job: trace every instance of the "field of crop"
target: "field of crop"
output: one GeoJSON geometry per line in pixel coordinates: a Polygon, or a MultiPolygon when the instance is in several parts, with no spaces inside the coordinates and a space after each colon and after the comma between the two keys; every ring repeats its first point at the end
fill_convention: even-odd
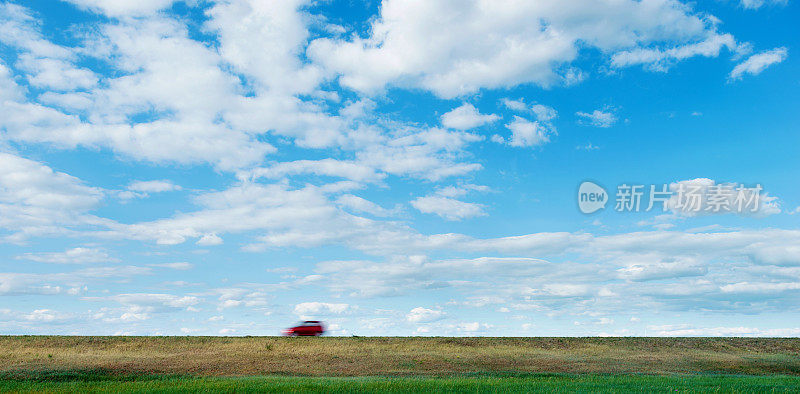
{"type": "Polygon", "coordinates": [[[386,338],[364,337],[341,338],[221,337],[67,337],[11,336],[0,338],[0,391],[66,391],[81,392],[95,390],[120,391],[265,391],[276,390],[335,391],[507,391],[556,391],[641,390],[707,392],[757,391],[800,392],[800,339],[696,338],[386,338]]]}

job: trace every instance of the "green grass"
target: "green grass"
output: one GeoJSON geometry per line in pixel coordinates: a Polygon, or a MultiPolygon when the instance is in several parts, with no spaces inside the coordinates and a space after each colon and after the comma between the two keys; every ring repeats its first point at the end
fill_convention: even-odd
{"type": "Polygon", "coordinates": [[[699,393],[770,392],[779,393],[800,392],[800,377],[784,376],[694,375],[619,375],[523,374],[504,374],[446,377],[298,377],[278,376],[256,377],[202,377],[151,375],[115,375],[100,371],[69,372],[65,371],[41,371],[0,376],[0,392],[233,392],[347,392],[351,393],[370,392],[426,392],[430,393],[487,392],[665,392],[699,393]]]}

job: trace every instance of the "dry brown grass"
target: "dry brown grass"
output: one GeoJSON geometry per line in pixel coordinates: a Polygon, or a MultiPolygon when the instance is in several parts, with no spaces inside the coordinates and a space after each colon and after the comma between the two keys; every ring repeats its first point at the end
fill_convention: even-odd
{"type": "Polygon", "coordinates": [[[465,373],[531,372],[582,373],[715,373],[800,375],[800,339],[696,338],[408,338],[343,337],[299,338],[263,337],[74,337],[51,336],[0,336],[0,371],[101,369],[114,373],[145,373],[219,375],[252,375],[283,374],[312,376],[447,375],[465,373]]]}

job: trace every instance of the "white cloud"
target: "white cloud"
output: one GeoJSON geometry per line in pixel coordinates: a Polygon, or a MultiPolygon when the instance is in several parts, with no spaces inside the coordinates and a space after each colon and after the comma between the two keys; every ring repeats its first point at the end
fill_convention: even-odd
{"type": "Polygon", "coordinates": [[[328,158],[320,160],[302,160],[276,163],[269,167],[257,168],[240,174],[240,178],[256,179],[261,177],[275,179],[292,175],[311,174],[319,176],[324,176],[339,177],[359,182],[376,182],[385,178],[385,174],[377,172],[375,168],[367,165],[350,161],[345,161],[328,158]]]}
{"type": "Polygon", "coordinates": [[[739,49],[733,36],[729,34],[720,34],[710,27],[705,36],[700,38],[695,42],[677,45],[665,49],[659,48],[637,48],[616,53],[611,57],[611,64],[615,67],[627,67],[642,64],[655,71],[666,71],[672,64],[696,56],[717,57],[722,49],[737,50],[739,49]]]}
{"type": "MultiPolygon", "coordinates": [[[[800,232],[791,230],[755,230],[709,233],[688,233],[676,231],[656,231],[600,236],[582,233],[570,234],[553,233],[485,240],[469,240],[447,233],[434,240],[436,247],[468,253],[490,250],[505,254],[518,254],[518,258],[500,258],[488,257],[472,259],[432,260],[424,256],[394,257],[382,262],[360,261],[331,261],[320,263],[315,270],[325,278],[323,282],[336,294],[367,297],[432,294],[441,291],[475,301],[473,305],[499,304],[511,310],[526,309],[564,313],[617,313],[657,309],[727,311],[735,304],[736,311],[786,311],[800,300],[799,278],[800,250],[794,246],[800,239],[800,232]],[[550,256],[553,262],[524,256],[550,256]]],[[[406,246],[403,252],[408,255],[416,251],[406,246]]]]}
{"type": "Polygon", "coordinates": [[[149,312],[165,312],[176,309],[183,309],[197,304],[202,300],[194,296],[180,296],[169,294],[137,293],[131,293],[129,294],[121,294],[109,297],[109,299],[123,304],[135,307],[138,310],[149,312]]]}
{"type": "MultiPolygon", "coordinates": [[[[518,147],[534,147],[549,143],[551,135],[555,134],[555,130],[548,122],[531,121],[515,115],[514,120],[505,126],[512,132],[511,138],[507,141],[508,145],[518,147]]],[[[498,141],[503,141],[501,137],[498,141]]]]}
{"type": "Polygon", "coordinates": [[[301,189],[292,189],[284,184],[263,185],[244,183],[226,190],[200,195],[197,199],[200,210],[150,222],[115,227],[113,236],[148,240],[152,239],[161,244],[175,244],[185,242],[187,238],[201,237],[211,234],[237,233],[257,230],[268,231],[261,240],[274,246],[290,245],[301,241],[306,245],[316,245],[343,239],[363,232],[374,231],[380,226],[375,222],[350,215],[338,209],[328,198],[324,189],[308,185],[301,189]]]}
{"type": "MultiPolygon", "coordinates": [[[[71,90],[81,88],[90,88],[96,85],[98,78],[92,71],[78,67],[73,63],[76,58],[73,50],[49,42],[40,34],[39,25],[35,18],[29,10],[19,5],[4,2],[0,7],[0,42],[19,49],[16,66],[27,73],[26,77],[31,86],[61,90],[71,90]]],[[[0,79],[3,73],[0,68],[0,79]]]]}
{"type": "Polygon", "coordinates": [[[345,194],[336,199],[337,204],[356,212],[362,212],[377,216],[389,216],[395,212],[382,207],[372,202],[357,196],[349,194],[345,194]]]}
{"type": "Polygon", "coordinates": [[[618,120],[617,116],[613,111],[609,110],[603,111],[599,110],[595,110],[591,113],[581,112],[576,112],[576,115],[582,118],[586,122],[592,126],[604,128],[608,128],[614,125],[618,120]]]}
{"type": "Polygon", "coordinates": [[[193,264],[186,262],[175,262],[173,263],[168,263],[150,264],[150,266],[156,267],[167,268],[177,270],[189,270],[193,268],[193,264]]]}
{"type": "Polygon", "coordinates": [[[445,196],[429,196],[419,197],[411,201],[411,205],[418,210],[423,213],[435,214],[447,220],[455,221],[480,216],[485,216],[486,214],[483,209],[483,205],[474,203],[469,203],[446,197],[445,196]]]}
{"type": "Polygon", "coordinates": [[[223,244],[223,239],[215,234],[206,234],[201,237],[196,243],[201,246],[214,246],[223,244]]]}
{"type": "Polygon", "coordinates": [[[0,273],[0,295],[17,294],[61,294],[76,295],[81,293],[88,282],[111,278],[128,278],[139,275],[146,275],[152,272],[151,268],[131,266],[117,266],[113,267],[98,267],[88,268],[66,273],[41,274],[23,273],[0,273]]]}
{"type": "Polygon", "coordinates": [[[135,181],[128,185],[128,190],[136,192],[149,193],[156,193],[172,191],[181,190],[181,187],[175,184],[168,180],[153,180],[149,181],[135,181]]]}
{"type": "Polygon", "coordinates": [[[103,196],[102,190],[84,185],[80,180],[64,173],[54,171],[43,164],[8,153],[0,152],[0,227],[16,233],[7,237],[8,240],[21,241],[31,235],[49,234],[66,232],[63,226],[92,225],[100,225],[108,222],[85,213],[99,204],[103,196]]]}
{"type": "MultiPolygon", "coordinates": [[[[263,155],[276,149],[265,142],[257,141],[249,134],[232,128],[218,121],[220,112],[236,104],[238,79],[221,69],[219,55],[204,45],[188,38],[188,29],[176,21],[155,17],[148,19],[126,19],[122,22],[100,25],[87,39],[88,50],[83,55],[113,60],[109,66],[118,71],[103,78],[99,87],[82,97],[81,110],[91,114],[83,118],[33,102],[4,102],[1,108],[6,115],[0,121],[10,139],[28,143],[46,143],[60,148],[85,147],[107,147],[128,157],[155,162],[201,163],[208,162],[223,168],[233,168],[260,161],[263,155]],[[130,120],[144,113],[152,113],[148,121],[135,122],[130,120]]],[[[28,40],[14,40],[15,45],[26,46],[32,55],[70,61],[77,56],[75,50],[50,44],[39,36],[36,21],[30,18],[15,21],[28,40]]],[[[53,94],[45,97],[52,101],[53,94]]],[[[37,60],[34,64],[46,64],[37,60]]]]}
{"type": "Polygon", "coordinates": [[[32,86],[43,88],[49,88],[62,91],[80,89],[86,89],[94,87],[98,81],[98,77],[90,70],[75,67],[72,63],[60,59],[42,58],[38,58],[28,54],[20,56],[16,66],[29,73],[28,80],[32,86]]]}
{"type": "Polygon", "coordinates": [[[482,114],[472,105],[468,103],[464,103],[464,104],[442,115],[441,120],[443,126],[452,129],[465,130],[472,129],[497,120],[501,118],[494,114],[482,114]]]}
{"type": "Polygon", "coordinates": [[[500,100],[502,104],[509,109],[520,112],[525,111],[528,109],[523,99],[512,100],[508,98],[504,98],[500,100]]]}
{"type": "MultiPolygon", "coordinates": [[[[211,164],[221,170],[243,170],[263,162],[264,156],[276,151],[268,136],[290,139],[299,146],[309,148],[341,147],[357,160],[331,160],[282,162],[256,172],[255,176],[274,177],[305,174],[348,177],[361,182],[378,182],[388,174],[436,180],[479,170],[480,164],[460,162],[462,149],[469,143],[481,140],[481,136],[445,130],[415,128],[391,124],[376,128],[375,119],[364,125],[365,110],[355,117],[346,110],[336,117],[317,98],[331,96],[317,89],[324,74],[314,65],[301,60],[308,37],[307,25],[312,18],[305,14],[303,1],[272,3],[245,1],[218,3],[211,7],[205,29],[218,35],[220,47],[210,47],[190,38],[190,29],[185,22],[154,11],[170,4],[144,1],[140,4],[124,3],[108,6],[91,1],[81,1],[80,5],[97,10],[99,6],[112,15],[135,14],[142,10],[142,18],[125,18],[96,26],[84,39],[85,48],[66,48],[47,41],[39,32],[39,23],[24,7],[8,6],[6,30],[13,32],[0,38],[27,51],[31,57],[67,61],[105,59],[112,72],[100,77],[97,86],[87,92],[45,92],[33,101],[25,101],[9,73],[0,68],[4,96],[10,94],[14,100],[3,102],[1,125],[10,141],[45,144],[58,148],[107,148],[125,157],[161,164],[211,164]],[[317,97],[304,102],[298,95],[317,97]]],[[[94,82],[79,82],[91,79],[76,77],[59,81],[86,88],[94,82]]],[[[32,71],[18,70],[27,78],[37,75],[32,71]]],[[[137,195],[122,192],[119,196],[131,198],[137,195]]]]}
{"type": "Polygon", "coordinates": [[[730,35],[717,33],[713,20],[677,1],[649,2],[627,1],[602,2],[590,1],[549,1],[501,3],[473,0],[453,4],[443,0],[416,2],[389,0],[382,3],[379,17],[372,22],[369,36],[344,39],[319,38],[311,42],[308,51],[311,58],[340,75],[339,81],[342,85],[364,92],[376,92],[389,85],[427,89],[442,97],[449,98],[475,92],[482,88],[499,88],[531,83],[543,86],[572,83],[580,79],[581,71],[570,66],[582,48],[595,48],[604,54],[611,54],[614,66],[682,60],[691,56],[716,56],[721,47],[735,45],[730,35]],[[663,45],[669,49],[650,48],[663,45]]]}
{"type": "Polygon", "coordinates": [[[781,212],[779,200],[764,190],[754,191],[759,185],[748,186],[732,183],[718,183],[713,180],[705,178],[698,178],[689,180],[674,182],[669,185],[669,190],[672,194],[666,204],[666,208],[677,215],[687,217],[700,216],[714,214],[736,214],[744,216],[766,216],[776,214],[781,212]]]}
{"type": "Polygon", "coordinates": [[[69,314],[61,313],[53,310],[47,309],[37,309],[30,313],[22,316],[26,320],[41,323],[52,323],[56,321],[63,320],[71,319],[73,316],[69,314]]]}
{"type": "Polygon", "coordinates": [[[763,283],[739,282],[735,283],[727,284],[721,287],[722,292],[727,293],[743,293],[747,294],[758,293],[779,293],[794,290],[800,290],[800,283],[794,282],[769,282],[763,283]]]}
{"type": "Polygon", "coordinates": [[[314,65],[303,64],[299,57],[302,53],[309,34],[306,27],[308,16],[298,9],[308,4],[308,0],[289,0],[277,2],[268,2],[257,0],[243,0],[218,2],[207,12],[211,19],[206,26],[219,34],[221,56],[239,71],[254,78],[259,85],[269,89],[292,93],[307,93],[313,90],[321,80],[322,72],[314,65]]]}
{"type": "Polygon", "coordinates": [[[54,44],[43,38],[40,32],[38,22],[31,12],[26,8],[9,2],[0,3],[0,42],[10,46],[16,47],[25,52],[41,58],[53,58],[68,59],[74,56],[71,51],[58,45],[54,44]]]}
{"type": "Polygon", "coordinates": [[[406,316],[406,320],[412,323],[426,323],[436,321],[442,319],[445,315],[443,311],[439,310],[434,310],[421,307],[416,307],[411,310],[406,316]]]}
{"type": "Polygon", "coordinates": [[[490,192],[491,190],[488,186],[465,183],[466,184],[460,184],[456,186],[449,186],[436,189],[436,194],[440,196],[449,197],[458,197],[463,196],[471,192],[490,192]]]}
{"type": "Polygon", "coordinates": [[[536,116],[537,120],[543,122],[549,122],[557,117],[557,112],[551,107],[540,104],[535,104],[531,106],[531,111],[533,111],[536,116]]]}
{"type": "Polygon", "coordinates": [[[310,315],[315,316],[332,314],[336,315],[344,313],[352,309],[352,308],[349,304],[341,303],[306,302],[295,305],[294,310],[295,314],[303,316],[308,316],[310,315]]]}
{"type": "Polygon", "coordinates": [[[269,304],[267,293],[259,289],[243,288],[233,287],[235,288],[220,288],[214,289],[209,293],[213,295],[218,295],[217,306],[218,310],[241,307],[254,308],[264,310],[269,304]]]}
{"type": "Polygon", "coordinates": [[[708,272],[708,268],[695,258],[687,257],[680,257],[672,259],[668,258],[663,258],[657,255],[651,256],[640,256],[632,258],[633,262],[617,270],[620,274],[620,277],[635,281],[643,281],[665,279],[673,279],[683,277],[692,277],[703,276],[708,272]]]}
{"type": "Polygon", "coordinates": [[[26,253],[16,258],[21,259],[39,262],[62,264],[80,264],[91,263],[114,262],[119,260],[108,255],[105,251],[94,248],[90,248],[76,247],[78,248],[69,249],[63,252],[47,253],[26,253]]]}
{"type": "Polygon", "coordinates": [[[600,147],[596,146],[590,142],[585,145],[582,145],[576,146],[576,150],[579,150],[592,151],[600,149],[600,147]]]}
{"type": "Polygon", "coordinates": [[[745,74],[756,75],[760,74],[765,69],[771,65],[779,63],[785,60],[788,54],[786,47],[780,47],[753,55],[741,63],[735,66],[729,76],[731,80],[741,79],[745,74]]]}
{"type": "Polygon", "coordinates": [[[491,326],[489,325],[477,322],[463,322],[459,323],[455,326],[457,331],[461,332],[472,333],[479,332],[491,328],[491,326]]]}
{"type": "Polygon", "coordinates": [[[0,61],[0,101],[13,100],[19,100],[22,96],[22,89],[14,80],[10,70],[0,61]]]}
{"type": "Polygon", "coordinates": [[[469,183],[437,188],[434,194],[423,197],[419,197],[411,202],[412,206],[421,212],[426,213],[432,213],[449,220],[459,220],[479,216],[485,216],[484,205],[459,201],[454,197],[461,197],[471,192],[488,192],[492,190],[488,187],[483,185],[467,184],[469,183]]]}
{"type": "Polygon", "coordinates": [[[69,112],[80,112],[89,109],[92,105],[91,94],[84,92],[65,92],[67,93],[47,91],[38,96],[39,102],[48,106],[59,108],[69,112]]]}
{"type": "Polygon", "coordinates": [[[150,14],[166,8],[172,5],[176,0],[116,0],[112,1],[102,0],[65,0],[81,8],[99,12],[112,17],[140,16],[150,14]]]}
{"type": "Polygon", "coordinates": [[[740,0],[740,4],[743,8],[748,9],[754,10],[760,8],[766,4],[775,5],[786,5],[788,2],[788,0],[740,0]]]}
{"type": "Polygon", "coordinates": [[[504,99],[500,101],[508,108],[518,112],[528,112],[534,115],[535,121],[531,121],[522,117],[515,115],[513,121],[505,125],[512,133],[511,137],[506,139],[499,135],[493,135],[491,139],[495,142],[500,143],[506,143],[511,146],[522,147],[533,147],[542,145],[550,141],[550,136],[557,134],[556,128],[551,122],[557,118],[557,112],[554,108],[540,104],[534,104],[528,107],[522,99],[514,100],[504,99]]]}
{"type": "Polygon", "coordinates": [[[470,143],[482,140],[481,136],[465,132],[433,128],[424,130],[410,129],[406,130],[398,136],[387,140],[380,144],[370,145],[355,153],[359,162],[393,175],[403,175],[435,181],[449,177],[463,175],[481,169],[481,164],[462,162],[458,160],[459,156],[470,143]]]}
{"type": "Polygon", "coordinates": [[[721,336],[736,337],[791,337],[800,336],[800,329],[796,328],[761,328],[740,326],[736,327],[711,327],[699,328],[688,325],[665,325],[661,326],[647,326],[655,336],[675,336],[679,337],[692,336],[706,336],[717,337],[721,336]]]}
{"type": "Polygon", "coordinates": [[[522,112],[528,112],[533,113],[538,121],[548,123],[557,118],[557,112],[554,108],[540,104],[533,104],[529,108],[523,99],[512,100],[507,98],[505,98],[500,101],[505,106],[513,111],[522,112]]]}

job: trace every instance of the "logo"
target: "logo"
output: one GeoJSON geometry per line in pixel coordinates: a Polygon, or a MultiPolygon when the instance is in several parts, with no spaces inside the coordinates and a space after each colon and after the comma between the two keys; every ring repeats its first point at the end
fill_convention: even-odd
{"type": "Polygon", "coordinates": [[[586,214],[592,213],[604,208],[608,201],[608,194],[601,186],[589,181],[585,181],[580,184],[578,191],[578,204],[580,211],[586,214]]]}

